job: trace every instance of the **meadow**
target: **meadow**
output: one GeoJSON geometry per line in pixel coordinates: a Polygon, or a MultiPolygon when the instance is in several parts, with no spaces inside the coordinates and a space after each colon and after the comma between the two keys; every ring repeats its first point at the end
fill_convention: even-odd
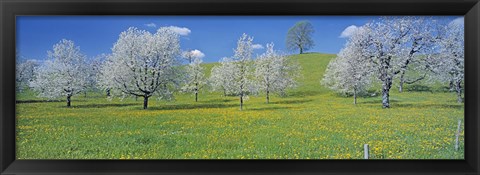
{"type": "MultiPolygon", "coordinates": [[[[36,97],[30,90],[17,94],[17,159],[24,159],[363,159],[363,144],[369,144],[372,159],[464,159],[463,126],[460,141],[460,150],[454,150],[457,121],[464,117],[464,105],[457,103],[455,93],[446,91],[440,86],[407,85],[404,92],[399,93],[395,83],[390,95],[391,109],[382,109],[380,96],[359,97],[357,106],[353,104],[353,98],[339,95],[321,85],[320,81],[328,63],[336,55],[310,53],[291,56],[301,64],[302,77],[298,88],[288,92],[286,97],[272,96],[268,105],[263,94],[252,96],[244,104],[244,111],[239,111],[239,97],[224,97],[221,92],[200,91],[199,101],[195,103],[193,94],[175,94],[175,101],[149,100],[149,110],[142,110],[143,99],[136,100],[132,98],[107,100],[104,93],[88,92],[86,97],[82,94],[72,97],[72,108],[66,108],[64,99],[49,101],[36,97]]],[[[207,77],[213,64],[206,64],[207,77]]]]}

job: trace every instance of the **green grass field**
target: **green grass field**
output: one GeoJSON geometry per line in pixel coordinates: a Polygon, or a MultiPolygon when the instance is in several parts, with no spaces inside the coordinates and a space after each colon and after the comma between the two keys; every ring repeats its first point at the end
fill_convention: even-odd
{"type": "MultiPolygon", "coordinates": [[[[239,111],[239,99],[235,97],[224,97],[219,93],[204,91],[199,94],[199,102],[194,102],[194,96],[190,94],[176,94],[175,101],[167,102],[150,99],[148,111],[142,109],[143,99],[137,101],[133,98],[107,100],[104,94],[89,92],[86,99],[83,95],[72,96],[72,108],[66,108],[65,100],[47,102],[43,99],[35,97],[31,92],[17,93],[17,159],[24,159],[363,159],[363,144],[370,144],[372,159],[464,159],[463,124],[459,151],[454,150],[457,121],[464,116],[463,104],[458,104],[454,93],[438,91],[409,91],[409,86],[404,93],[398,93],[395,83],[391,91],[391,109],[381,109],[381,96],[358,98],[358,104],[354,106],[352,97],[342,97],[319,84],[328,63],[335,55],[319,54],[312,53],[292,56],[302,65],[302,77],[299,88],[288,92],[288,97],[271,96],[271,104],[266,104],[264,95],[252,96],[245,102],[244,111],[239,111]]],[[[209,72],[211,65],[206,65],[209,72]]]]}

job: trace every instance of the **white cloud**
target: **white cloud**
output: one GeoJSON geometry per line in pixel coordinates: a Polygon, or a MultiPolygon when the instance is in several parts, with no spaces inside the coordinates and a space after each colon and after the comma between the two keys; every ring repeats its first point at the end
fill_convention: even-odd
{"type": "Polygon", "coordinates": [[[254,49],[263,49],[264,48],[263,45],[259,44],[253,44],[252,47],[254,49]]]}
{"type": "Polygon", "coordinates": [[[463,25],[464,23],[464,17],[459,17],[455,19],[448,24],[450,25],[463,25]]]}
{"type": "Polygon", "coordinates": [[[360,27],[354,26],[356,25],[352,25],[350,26],[349,26],[344,29],[339,37],[342,38],[348,38],[354,34],[358,29],[360,27]]]}
{"type": "Polygon", "coordinates": [[[156,26],[156,24],[154,23],[149,23],[147,24],[144,25],[148,27],[155,28],[156,26]]]}
{"type": "Polygon", "coordinates": [[[176,33],[182,36],[186,36],[190,34],[191,32],[191,30],[185,27],[172,26],[168,27],[176,33]]]}
{"type": "Polygon", "coordinates": [[[197,58],[201,58],[200,59],[206,56],[205,55],[205,54],[200,51],[201,50],[194,49],[196,50],[191,50],[190,53],[191,53],[193,57],[197,58]]]}

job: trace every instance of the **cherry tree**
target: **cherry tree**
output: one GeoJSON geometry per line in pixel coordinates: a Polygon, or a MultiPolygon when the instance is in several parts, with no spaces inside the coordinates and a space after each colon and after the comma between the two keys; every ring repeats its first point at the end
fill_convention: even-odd
{"type": "Polygon", "coordinates": [[[464,78],[465,71],[464,70],[464,27],[463,23],[450,23],[449,25],[445,26],[444,33],[445,36],[439,41],[440,48],[440,52],[439,59],[438,58],[434,65],[435,73],[435,78],[443,82],[451,83],[451,88],[456,92],[457,96],[457,102],[462,104],[462,97],[464,78]]]}
{"type": "Polygon", "coordinates": [[[90,90],[96,90],[99,88],[98,81],[98,76],[100,73],[100,69],[103,62],[106,56],[105,54],[100,54],[86,61],[86,67],[85,71],[87,78],[86,76],[86,80],[85,87],[84,96],[87,97],[87,91],[90,90]]]}
{"type": "MultiPolygon", "coordinates": [[[[365,59],[372,66],[370,70],[373,76],[377,77],[381,81],[382,87],[382,104],[383,108],[390,108],[390,103],[389,96],[394,79],[399,78],[399,91],[402,91],[404,83],[413,83],[424,79],[426,75],[433,72],[432,64],[436,55],[438,55],[438,42],[441,31],[438,31],[438,24],[432,19],[428,19],[425,17],[418,17],[405,16],[401,17],[384,17],[377,22],[370,22],[361,27],[361,42],[354,47],[358,47],[355,52],[357,58],[365,59]],[[407,77],[407,71],[410,71],[423,74],[419,76],[407,77]]],[[[352,52],[347,50],[344,48],[343,52],[352,52]]],[[[345,47],[351,47],[348,43],[345,47]]],[[[342,73],[339,69],[336,73],[342,73]]],[[[338,56],[341,58],[346,56],[338,56]]],[[[350,42],[354,41],[351,38],[350,42]]]]}
{"type": "Polygon", "coordinates": [[[270,92],[276,92],[280,94],[280,95],[284,95],[287,88],[291,88],[296,87],[297,83],[295,79],[299,77],[299,71],[300,67],[285,56],[278,53],[273,48],[275,44],[271,43],[267,45],[267,49],[265,53],[255,60],[255,70],[256,84],[260,90],[264,91],[266,96],[266,103],[269,103],[270,95],[269,97],[270,92]]]}
{"type": "Polygon", "coordinates": [[[107,70],[107,69],[112,67],[107,67],[111,64],[108,58],[112,56],[108,54],[103,54],[98,56],[92,61],[93,67],[97,67],[94,69],[97,69],[95,77],[96,82],[95,82],[98,89],[100,89],[105,92],[107,97],[111,97],[111,91],[112,87],[110,86],[114,83],[108,78],[111,78],[106,76],[110,74],[108,74],[104,75],[104,73],[108,73],[112,71],[113,70],[107,70]]]}
{"type": "MultiPolygon", "coordinates": [[[[29,84],[34,78],[35,69],[39,66],[39,63],[35,60],[34,60],[28,59],[30,60],[23,61],[19,63],[16,64],[16,89],[17,91],[21,91],[25,88],[29,86],[29,84]]],[[[21,61],[19,60],[17,59],[17,61],[21,61]]]]}
{"type": "Polygon", "coordinates": [[[85,90],[87,79],[85,57],[80,51],[79,47],[75,46],[74,42],[69,40],[64,39],[53,46],[53,50],[48,52],[49,59],[42,66],[35,70],[35,79],[29,84],[33,89],[38,92],[40,97],[45,97],[51,99],[61,97],[61,96],[66,97],[67,103],[67,107],[71,107],[71,97],[76,94],[80,93],[85,90]]]}
{"type": "Polygon", "coordinates": [[[432,19],[424,17],[403,17],[393,20],[397,23],[399,23],[409,30],[405,39],[400,45],[401,49],[398,50],[397,57],[401,57],[404,59],[400,62],[399,83],[399,92],[402,92],[404,84],[412,84],[424,79],[430,74],[432,70],[430,66],[430,62],[432,58],[432,55],[436,53],[437,46],[437,42],[439,38],[438,24],[432,19]],[[408,76],[407,71],[412,71],[421,76],[408,76]]]}
{"type": "Polygon", "coordinates": [[[368,58],[361,54],[363,49],[362,47],[367,41],[366,34],[367,30],[361,27],[350,37],[346,45],[337,55],[337,57],[328,64],[324,77],[321,82],[322,84],[339,93],[349,95],[353,95],[354,100],[353,104],[357,104],[357,94],[365,93],[370,84],[372,80],[371,76],[373,72],[372,69],[372,65],[369,61],[368,58]]]}
{"type": "Polygon", "coordinates": [[[180,47],[178,34],[166,27],[159,28],[155,34],[132,27],[121,33],[117,41],[112,48],[112,52],[107,58],[101,69],[102,76],[100,80],[104,88],[111,88],[112,95],[144,97],[143,109],[148,109],[148,99],[155,94],[158,94],[160,98],[167,99],[173,98],[172,88],[178,87],[179,63],[180,47]]]}
{"type": "Polygon", "coordinates": [[[187,81],[185,85],[182,88],[183,91],[188,92],[193,92],[195,95],[195,100],[197,103],[198,99],[198,95],[199,89],[204,87],[203,86],[206,84],[206,80],[204,74],[204,69],[201,65],[202,61],[201,59],[197,57],[196,59],[195,57],[191,63],[187,65],[186,70],[186,76],[187,81]]]}
{"type": "Polygon", "coordinates": [[[364,37],[367,37],[367,42],[363,45],[361,54],[369,59],[369,60],[374,66],[373,71],[375,72],[375,76],[382,82],[382,104],[383,108],[390,108],[390,99],[389,101],[390,91],[394,78],[406,70],[407,67],[415,53],[419,52],[419,45],[415,41],[419,42],[424,39],[412,38],[412,27],[416,25],[420,25],[416,20],[411,17],[384,17],[378,22],[370,22],[363,26],[364,29],[368,31],[364,37]]]}
{"type": "Polygon", "coordinates": [[[236,72],[234,72],[233,76],[234,88],[232,90],[233,93],[239,96],[240,100],[240,110],[243,110],[243,106],[244,100],[248,98],[248,94],[255,91],[252,72],[252,60],[253,48],[252,46],[253,38],[244,33],[239,39],[237,43],[237,48],[234,50],[235,54],[233,58],[233,64],[236,68],[236,72]]]}
{"type": "Polygon", "coordinates": [[[211,72],[211,76],[210,76],[208,81],[213,91],[222,90],[224,96],[231,95],[233,94],[232,90],[235,88],[234,75],[237,71],[238,73],[237,67],[233,64],[233,60],[231,58],[225,57],[219,61],[219,65],[215,65],[212,69],[211,72]]]}

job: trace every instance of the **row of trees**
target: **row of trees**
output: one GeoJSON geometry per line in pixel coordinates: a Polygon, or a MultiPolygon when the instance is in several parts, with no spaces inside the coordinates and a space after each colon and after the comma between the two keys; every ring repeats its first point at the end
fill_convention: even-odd
{"type": "Polygon", "coordinates": [[[437,21],[423,17],[385,17],[377,22],[370,22],[360,27],[356,31],[348,40],[345,46],[329,64],[321,83],[338,92],[353,95],[355,104],[357,94],[365,93],[374,81],[380,81],[382,85],[382,106],[386,108],[390,107],[389,98],[390,92],[394,79],[398,79],[399,92],[402,92],[404,84],[410,84],[425,79],[431,82],[436,81],[447,82],[457,94],[457,102],[462,103],[462,87],[464,76],[464,24],[458,23],[443,24],[437,21]]]}
{"type": "Polygon", "coordinates": [[[144,101],[143,107],[147,110],[149,97],[156,96],[162,99],[172,99],[174,92],[182,92],[193,93],[197,102],[199,90],[207,86],[214,90],[223,90],[224,95],[239,96],[240,100],[240,109],[243,109],[243,103],[249,94],[256,94],[260,91],[266,94],[267,104],[270,92],[277,92],[284,95],[286,89],[295,87],[299,69],[298,65],[293,62],[284,55],[273,49],[273,44],[268,44],[266,52],[257,59],[253,59],[253,38],[243,34],[238,41],[234,56],[230,58],[223,58],[218,65],[212,69],[211,77],[205,77],[201,58],[196,56],[189,51],[181,53],[179,35],[167,27],[159,28],[156,33],[152,33],[132,27],[120,34],[118,40],[114,43],[111,54],[103,55],[88,61],[85,55],[80,52],[80,48],[75,45],[73,41],[63,39],[53,46],[53,50],[48,52],[49,59],[39,66],[38,63],[29,61],[18,64],[17,69],[17,88],[29,86],[42,97],[50,98],[67,97],[67,107],[71,107],[71,97],[92,88],[104,90],[108,96],[129,97],[127,96],[143,97],[144,101]],[[182,65],[180,59],[182,57],[188,61],[188,65],[182,65]]]}
{"type": "Polygon", "coordinates": [[[260,91],[266,94],[266,103],[269,103],[270,93],[277,93],[280,95],[285,95],[285,90],[289,88],[294,88],[298,85],[296,80],[300,77],[300,67],[294,60],[290,59],[285,55],[274,50],[274,43],[267,44],[266,52],[258,57],[255,61],[252,61],[253,49],[252,47],[253,39],[244,33],[238,41],[233,58],[222,58],[219,62],[220,64],[212,68],[212,76],[210,77],[210,81],[214,90],[222,90],[225,95],[235,95],[240,97],[240,109],[242,109],[244,99],[248,97],[249,94],[255,94],[260,91]]]}
{"type": "MultiPolygon", "coordinates": [[[[285,89],[296,87],[300,66],[283,54],[274,50],[273,43],[267,45],[266,52],[256,58],[253,57],[253,38],[243,34],[238,41],[232,57],[222,58],[217,65],[212,68],[210,78],[205,77],[201,58],[193,51],[181,52],[178,34],[168,28],[161,28],[154,33],[134,28],[130,28],[121,33],[110,54],[105,54],[93,59],[88,59],[72,41],[62,40],[53,46],[53,50],[48,52],[49,59],[41,64],[30,60],[17,64],[17,89],[21,90],[25,87],[29,86],[38,92],[40,96],[49,98],[66,97],[68,107],[72,96],[93,88],[106,91],[107,95],[125,97],[130,96],[143,97],[146,110],[149,98],[155,95],[161,99],[172,99],[175,91],[194,93],[197,102],[199,91],[207,87],[214,91],[223,91],[224,96],[238,96],[242,110],[244,101],[251,94],[264,93],[268,104],[271,92],[285,95],[285,89]],[[187,59],[188,65],[182,65],[180,58],[187,59]]],[[[463,24],[457,23],[443,24],[425,17],[385,17],[377,22],[370,22],[360,27],[349,37],[345,46],[329,64],[321,83],[334,90],[344,94],[353,95],[355,105],[357,96],[364,94],[376,82],[382,83],[382,106],[386,108],[390,107],[389,99],[392,83],[398,82],[399,91],[402,92],[404,84],[411,84],[422,80],[448,82],[451,88],[456,91],[458,102],[462,102],[462,88],[464,72],[464,51],[463,24]]],[[[300,53],[314,46],[312,38],[313,26],[305,20],[294,25],[287,33],[287,48],[292,50],[299,49],[300,53]]]]}

